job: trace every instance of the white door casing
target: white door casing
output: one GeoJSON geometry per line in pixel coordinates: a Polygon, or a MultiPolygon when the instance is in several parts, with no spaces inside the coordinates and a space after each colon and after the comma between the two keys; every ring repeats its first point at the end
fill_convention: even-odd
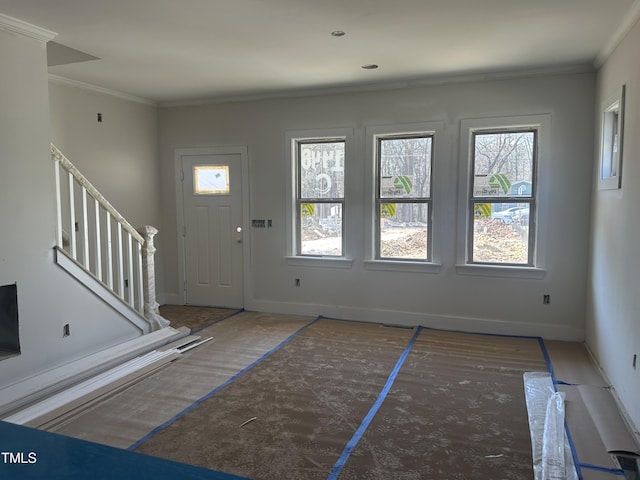
{"type": "Polygon", "coordinates": [[[248,219],[245,210],[248,203],[248,191],[246,175],[248,164],[246,147],[204,147],[176,149],[176,186],[179,263],[179,288],[184,290],[182,297],[184,304],[193,305],[243,308],[245,301],[245,271],[248,265],[249,240],[248,219]],[[205,186],[204,190],[197,188],[195,176],[200,177],[200,187],[205,186]]]}

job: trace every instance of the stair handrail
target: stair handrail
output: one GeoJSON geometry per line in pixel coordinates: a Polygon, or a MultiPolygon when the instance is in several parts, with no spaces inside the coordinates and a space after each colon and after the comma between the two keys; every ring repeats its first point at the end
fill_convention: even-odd
{"type": "Polygon", "coordinates": [[[73,175],[80,184],[86,188],[88,193],[97,200],[128,233],[141,244],[145,244],[145,240],[140,234],[111,204],[91,183],[55,145],[51,144],[51,154],[65,169],[73,175]]]}
{"type": "Polygon", "coordinates": [[[154,227],[147,225],[136,230],[111,204],[55,145],[51,144],[51,153],[55,166],[57,221],[57,249],[81,269],[101,284],[148,322],[148,327],[151,331],[168,326],[169,322],[160,315],[155,296],[154,237],[158,232],[154,227]],[[69,185],[69,208],[64,212],[69,214],[68,250],[65,249],[65,234],[63,222],[61,173],[60,168],[67,172],[69,185]],[[76,238],[79,225],[76,221],[76,198],[74,194],[76,182],[82,189],[81,201],[83,242],[80,246],[82,261],[80,260],[76,238]],[[88,206],[88,197],[93,199],[95,211],[93,228],[89,228],[88,206]],[[111,221],[116,227],[116,240],[112,242],[111,231],[111,221]],[[123,241],[123,235],[126,236],[127,256],[125,261],[123,241]],[[101,231],[101,217],[106,221],[104,235],[101,231]],[[92,252],[89,240],[91,236],[94,243],[92,252]],[[106,257],[101,256],[104,249],[106,257]],[[106,270],[103,274],[103,262],[106,270]]]}

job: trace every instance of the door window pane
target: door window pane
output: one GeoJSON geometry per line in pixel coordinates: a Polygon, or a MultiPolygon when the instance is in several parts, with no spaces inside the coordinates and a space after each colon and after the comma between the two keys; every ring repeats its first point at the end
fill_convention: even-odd
{"type": "Polygon", "coordinates": [[[205,165],[203,166],[194,166],[194,194],[229,194],[229,169],[228,165],[205,165]]]}

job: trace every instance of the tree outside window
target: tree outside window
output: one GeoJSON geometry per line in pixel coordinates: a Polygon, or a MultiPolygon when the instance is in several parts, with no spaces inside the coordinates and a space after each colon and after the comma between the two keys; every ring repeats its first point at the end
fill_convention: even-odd
{"type": "Polygon", "coordinates": [[[401,134],[397,135],[377,137],[377,190],[376,241],[377,249],[376,258],[381,259],[430,261],[431,242],[429,236],[431,220],[431,173],[433,136],[425,134],[401,134]]]}
{"type": "Polygon", "coordinates": [[[469,215],[471,221],[469,248],[469,262],[476,263],[533,266],[536,190],[535,180],[537,149],[537,129],[532,129],[520,130],[480,131],[473,132],[472,149],[472,173],[469,215]]]}
{"type": "Polygon", "coordinates": [[[296,197],[297,215],[297,251],[298,255],[319,256],[343,256],[343,231],[345,152],[345,141],[338,139],[319,139],[313,140],[297,141],[296,148],[297,193],[296,197]]]}

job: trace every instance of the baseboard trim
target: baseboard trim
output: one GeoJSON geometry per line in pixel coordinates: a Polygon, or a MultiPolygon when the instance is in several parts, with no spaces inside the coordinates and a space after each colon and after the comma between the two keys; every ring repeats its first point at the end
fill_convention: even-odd
{"type": "Polygon", "coordinates": [[[575,341],[584,342],[584,330],[572,327],[540,323],[527,323],[504,321],[504,320],[411,312],[326,305],[277,302],[253,299],[244,309],[273,313],[319,316],[348,320],[364,321],[401,326],[420,326],[437,329],[491,334],[506,335],[540,337],[552,340],[575,341]]]}
{"type": "Polygon", "coordinates": [[[185,303],[183,298],[178,294],[165,293],[157,296],[157,300],[160,305],[184,305],[185,303]]]}

